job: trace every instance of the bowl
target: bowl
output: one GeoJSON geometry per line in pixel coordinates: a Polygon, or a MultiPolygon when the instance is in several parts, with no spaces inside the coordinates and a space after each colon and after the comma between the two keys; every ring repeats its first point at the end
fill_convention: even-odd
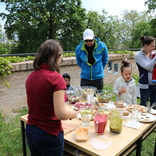
{"type": "Polygon", "coordinates": [[[82,86],[81,88],[80,86],[80,91],[81,99],[83,100],[87,100],[87,94],[93,94],[94,95],[96,93],[97,89],[96,87],[90,86],[82,86]]]}
{"type": "Polygon", "coordinates": [[[80,100],[79,96],[75,95],[68,95],[68,100],[70,104],[74,104],[80,101],[80,100]]]}
{"type": "Polygon", "coordinates": [[[88,128],[80,127],[75,129],[75,133],[76,141],[87,141],[88,140],[88,136],[89,132],[88,128]]]}
{"type": "Polygon", "coordinates": [[[113,96],[113,92],[108,92],[107,91],[100,93],[96,94],[97,98],[100,103],[109,103],[109,101],[112,97],[113,96]]]}

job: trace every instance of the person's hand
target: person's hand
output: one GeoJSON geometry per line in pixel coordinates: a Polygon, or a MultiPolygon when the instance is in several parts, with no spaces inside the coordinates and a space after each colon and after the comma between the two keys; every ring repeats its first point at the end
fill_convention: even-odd
{"type": "Polygon", "coordinates": [[[127,92],[126,91],[126,89],[120,89],[118,92],[119,94],[127,92]]]}

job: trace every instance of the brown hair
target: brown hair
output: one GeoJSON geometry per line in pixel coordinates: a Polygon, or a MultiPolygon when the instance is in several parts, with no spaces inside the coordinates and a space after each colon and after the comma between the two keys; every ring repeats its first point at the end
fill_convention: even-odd
{"type": "Polygon", "coordinates": [[[146,45],[145,44],[149,45],[156,40],[154,38],[150,36],[146,37],[145,36],[141,36],[140,39],[142,43],[142,46],[146,45]]]}
{"type": "Polygon", "coordinates": [[[58,63],[59,61],[58,60],[60,56],[63,52],[63,50],[58,41],[52,39],[48,39],[50,40],[45,41],[39,48],[34,60],[33,64],[34,70],[36,70],[40,69],[40,64],[43,63],[47,64],[49,69],[53,71],[55,71],[59,73],[60,73],[59,63],[58,63]]]}
{"type": "Polygon", "coordinates": [[[122,61],[122,65],[120,69],[122,74],[123,72],[123,70],[128,67],[132,68],[131,63],[127,61],[123,60],[122,61]]]}

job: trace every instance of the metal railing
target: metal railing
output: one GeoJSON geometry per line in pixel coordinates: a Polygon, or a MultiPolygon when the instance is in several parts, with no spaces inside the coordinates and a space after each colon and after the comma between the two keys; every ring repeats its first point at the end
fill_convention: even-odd
{"type": "MultiPolygon", "coordinates": [[[[10,54],[4,55],[0,55],[0,57],[5,57],[16,56],[23,57],[30,56],[34,56],[37,54],[35,53],[21,53],[17,54],[10,54]]],[[[109,51],[138,51],[141,49],[139,48],[135,48],[131,49],[109,49],[109,51]]],[[[75,53],[75,51],[64,51],[64,53],[75,53]]]]}

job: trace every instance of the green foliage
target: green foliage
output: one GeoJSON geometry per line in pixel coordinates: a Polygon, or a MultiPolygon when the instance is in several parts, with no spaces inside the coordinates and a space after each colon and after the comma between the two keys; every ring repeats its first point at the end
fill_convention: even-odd
{"type": "Polygon", "coordinates": [[[137,23],[134,29],[132,29],[132,39],[129,43],[129,45],[131,48],[140,47],[141,47],[140,35],[141,36],[153,36],[151,33],[151,28],[150,24],[144,21],[141,21],[137,23]]]}
{"type": "Polygon", "coordinates": [[[153,35],[150,35],[156,38],[156,19],[152,19],[150,22],[151,28],[151,34],[153,35]]]}
{"type": "Polygon", "coordinates": [[[127,54],[131,54],[133,57],[134,53],[133,51],[126,51],[128,50],[123,51],[119,50],[121,51],[109,51],[109,54],[118,54],[122,55],[127,54]]]}
{"type": "Polygon", "coordinates": [[[97,37],[107,45],[107,47],[113,49],[113,48],[117,48],[118,46],[118,39],[114,34],[115,30],[115,26],[114,17],[109,15],[108,14],[105,10],[102,10],[102,14],[100,14],[96,11],[89,11],[87,15],[87,21],[86,19],[87,25],[86,27],[91,29],[93,30],[96,37],[97,37]]]}
{"type": "MultiPolygon", "coordinates": [[[[4,58],[0,57],[0,78],[8,77],[6,76],[12,73],[10,72],[12,71],[10,71],[12,67],[10,64],[10,62],[6,59],[2,59],[4,58]]],[[[8,85],[7,81],[4,81],[4,84],[8,87],[9,87],[9,83],[8,85]]]]}
{"type": "Polygon", "coordinates": [[[154,0],[146,0],[145,3],[145,5],[148,5],[148,12],[151,12],[156,10],[156,2],[155,4],[156,1],[154,0]]]}
{"type": "Polygon", "coordinates": [[[3,45],[5,44],[0,44],[0,55],[7,54],[9,53],[9,49],[8,49],[3,45]]]}
{"type": "Polygon", "coordinates": [[[84,31],[85,17],[85,9],[81,8],[81,0],[71,0],[73,1],[65,0],[60,1],[52,0],[42,0],[38,1],[30,0],[29,1],[25,0],[19,0],[17,3],[17,0],[3,0],[6,5],[6,9],[10,14],[1,13],[0,16],[7,19],[5,25],[6,32],[9,39],[13,39],[17,41],[17,46],[12,49],[12,53],[32,53],[36,52],[38,48],[45,40],[50,39],[55,39],[61,41],[62,47],[66,50],[74,50],[77,44],[82,36],[80,32],[84,31]]]}
{"type": "MultiPolygon", "coordinates": [[[[9,75],[13,73],[11,73],[12,65],[11,67],[10,63],[25,62],[24,61],[32,60],[35,58],[31,56],[23,57],[18,57],[14,56],[12,57],[0,57],[0,79],[1,79],[8,76],[9,75]]],[[[3,79],[4,81],[4,83],[9,89],[10,85],[7,81],[6,81],[3,79]]]]}
{"type": "MultiPolygon", "coordinates": [[[[27,114],[27,110],[25,108],[25,113],[23,110],[22,114],[20,111],[16,113],[8,114],[3,114],[1,110],[0,113],[0,138],[1,142],[0,147],[0,155],[21,156],[22,150],[22,140],[21,133],[20,120],[20,116],[26,114],[27,114]]],[[[28,148],[27,149],[27,154],[30,155],[28,148]]]]}

